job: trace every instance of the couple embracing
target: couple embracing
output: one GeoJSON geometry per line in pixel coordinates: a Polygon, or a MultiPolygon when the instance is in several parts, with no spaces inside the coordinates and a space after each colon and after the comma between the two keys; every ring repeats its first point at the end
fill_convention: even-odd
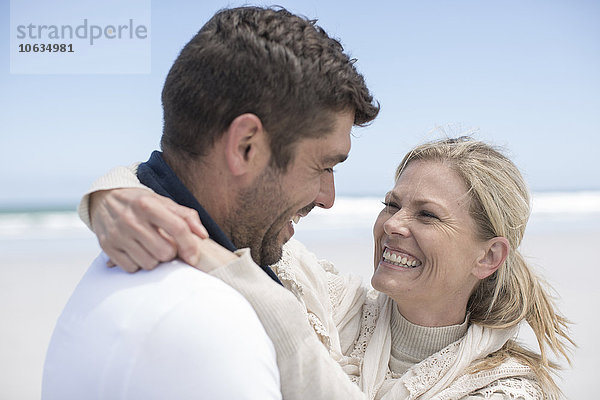
{"type": "Polygon", "coordinates": [[[147,162],[113,170],[97,181],[80,206],[81,218],[94,229],[104,250],[83,277],[59,319],[48,350],[42,388],[44,399],[94,398],[105,399],[169,398],[252,399],[527,399],[556,398],[560,393],[551,375],[556,366],[548,360],[548,350],[567,358],[567,321],[557,313],[549,294],[518,251],[529,215],[529,195],[522,177],[513,163],[490,145],[468,138],[447,139],[417,146],[399,163],[395,181],[374,224],[374,269],[371,292],[353,277],[343,275],[292,238],[295,223],[316,207],[331,208],[335,198],[333,167],[348,158],[351,127],[366,125],[378,115],[379,107],[341,45],[313,22],[282,9],[244,7],[219,11],[182,50],[167,76],[162,95],[164,123],[160,152],[154,152],[147,162]],[[540,343],[540,355],[521,347],[515,340],[519,325],[529,323],[540,343]]]}

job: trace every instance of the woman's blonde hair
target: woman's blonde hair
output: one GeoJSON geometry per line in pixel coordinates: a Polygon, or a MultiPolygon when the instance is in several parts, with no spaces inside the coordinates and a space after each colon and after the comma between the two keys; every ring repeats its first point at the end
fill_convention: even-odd
{"type": "Polygon", "coordinates": [[[531,352],[511,340],[503,348],[489,356],[473,368],[472,372],[493,368],[509,357],[513,357],[531,368],[545,393],[551,397],[559,397],[560,391],[550,374],[560,367],[548,360],[547,349],[570,362],[568,350],[574,343],[568,335],[569,321],[557,313],[556,307],[545,282],[535,275],[518,250],[530,213],[530,201],[528,189],[517,167],[497,149],[485,143],[464,136],[456,139],[445,139],[431,142],[418,146],[406,155],[396,171],[396,180],[407,165],[416,160],[440,162],[456,171],[467,186],[471,201],[470,212],[479,230],[478,235],[483,241],[496,237],[505,237],[510,243],[509,255],[503,265],[494,273],[481,281],[470,297],[467,308],[471,323],[493,328],[503,328],[513,326],[525,319],[535,333],[541,354],[531,352]]]}

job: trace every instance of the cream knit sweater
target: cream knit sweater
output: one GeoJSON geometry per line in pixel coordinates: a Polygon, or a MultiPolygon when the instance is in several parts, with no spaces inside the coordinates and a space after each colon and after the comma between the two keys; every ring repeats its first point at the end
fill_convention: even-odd
{"type": "MultiPolygon", "coordinates": [[[[339,275],[330,263],[318,259],[298,242],[293,240],[285,245],[283,259],[273,267],[285,287],[275,284],[251,259],[248,250],[239,250],[241,258],[211,273],[235,288],[252,304],[276,349],[283,397],[289,399],[524,399],[544,398],[529,368],[510,360],[493,370],[467,376],[462,371],[472,362],[500,348],[514,333],[481,328],[467,323],[447,328],[426,328],[412,325],[398,313],[392,301],[384,295],[367,291],[356,277],[339,275]]],[[[98,180],[88,192],[124,187],[142,187],[135,174],[137,163],[129,167],[118,167],[98,180]]],[[[81,219],[89,226],[88,194],[82,199],[79,209],[81,219]]]]}

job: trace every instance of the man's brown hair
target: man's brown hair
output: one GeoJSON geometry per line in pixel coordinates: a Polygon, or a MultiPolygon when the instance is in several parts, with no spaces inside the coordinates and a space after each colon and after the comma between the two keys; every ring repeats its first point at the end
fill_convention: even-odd
{"type": "Polygon", "coordinates": [[[362,76],[355,70],[354,63],[343,51],[342,45],[311,20],[297,16],[282,8],[241,7],[223,10],[214,15],[183,49],[168,74],[162,93],[164,124],[161,145],[164,151],[194,158],[204,156],[237,116],[246,113],[252,113],[258,116],[269,136],[273,165],[284,170],[293,157],[294,144],[300,139],[320,137],[332,129],[334,113],[348,111],[355,112],[354,125],[362,126],[373,120],[379,112],[379,105],[374,102],[362,76]]]}

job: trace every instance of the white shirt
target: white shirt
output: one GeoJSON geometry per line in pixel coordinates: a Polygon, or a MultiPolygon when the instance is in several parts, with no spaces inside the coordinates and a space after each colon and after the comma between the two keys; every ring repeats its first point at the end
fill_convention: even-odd
{"type": "Polygon", "coordinates": [[[42,394],[43,400],[96,399],[281,399],[276,356],[272,343],[251,306],[239,293],[219,280],[179,261],[166,262],[154,271],[129,274],[117,268],[106,268],[107,255],[101,254],[93,263],[75,290],[58,321],[49,346],[44,368],[42,394]]]}

